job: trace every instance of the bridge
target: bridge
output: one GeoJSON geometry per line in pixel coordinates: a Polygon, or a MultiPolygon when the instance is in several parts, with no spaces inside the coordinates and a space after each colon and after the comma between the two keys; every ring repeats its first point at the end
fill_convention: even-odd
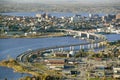
{"type": "Polygon", "coordinates": [[[65,31],[70,35],[82,37],[86,37],[87,39],[91,39],[93,40],[85,43],[73,44],[66,45],[56,46],[55,46],[43,48],[38,49],[30,51],[25,52],[17,56],[16,60],[20,61],[21,62],[25,62],[26,61],[26,57],[30,55],[30,54],[37,53],[48,50],[54,51],[54,49],[57,49],[62,50],[67,47],[68,47],[71,52],[72,49],[73,51],[75,46],[79,46],[79,49],[89,49],[98,48],[102,46],[105,46],[107,41],[106,40],[105,36],[92,33],[77,31],[71,30],[67,30],[61,29],[65,31]],[[91,37],[92,35],[92,39],[91,37]]]}
{"type": "Polygon", "coordinates": [[[85,49],[98,48],[102,46],[105,46],[106,45],[105,41],[104,41],[98,40],[100,41],[92,42],[93,43],[89,42],[76,44],[63,45],[59,46],[48,47],[44,48],[36,49],[36,51],[42,51],[54,49],[63,49],[67,47],[69,47],[70,50],[74,50],[75,45],[76,46],[79,46],[79,49],[85,49]],[[86,46],[86,47],[85,48],[85,46],[86,46]]]}
{"type": "Polygon", "coordinates": [[[40,69],[34,67],[28,60],[29,56],[31,56],[33,54],[38,54],[43,52],[44,51],[49,50],[54,51],[54,49],[58,49],[62,51],[63,51],[63,49],[67,47],[71,50],[69,51],[73,51],[75,46],[79,46],[79,49],[87,49],[85,48],[90,49],[92,49],[101,47],[106,45],[106,38],[105,37],[101,35],[97,35],[93,33],[82,32],[78,31],[68,30],[64,30],[70,35],[81,37],[86,37],[88,39],[92,39],[92,41],[89,41],[85,43],[73,44],[65,45],[55,46],[43,48],[38,49],[34,50],[30,50],[23,53],[17,56],[16,59],[20,64],[26,67],[28,67],[32,69],[34,70],[32,71],[38,72],[42,74],[44,73],[44,70],[40,70],[40,69]]]}
{"type": "Polygon", "coordinates": [[[87,32],[80,31],[70,30],[62,29],[58,29],[66,32],[68,32],[65,34],[69,35],[73,35],[73,37],[77,37],[82,38],[93,40],[106,40],[106,37],[102,35],[88,32],[86,31],[87,32]]]}
{"type": "Polygon", "coordinates": [[[63,45],[59,46],[55,46],[43,48],[38,49],[29,51],[27,51],[17,56],[16,60],[22,62],[26,62],[27,60],[26,61],[27,57],[28,56],[32,54],[37,54],[44,51],[49,50],[54,51],[54,49],[58,49],[62,51],[63,51],[64,48],[68,47],[70,51],[74,51],[75,47],[74,49],[75,46],[79,46],[79,50],[84,49],[89,49],[98,48],[102,47],[106,45],[106,41],[101,40],[103,41],[100,40],[96,41],[91,43],[91,42],[82,43],[76,44],[63,45]]]}

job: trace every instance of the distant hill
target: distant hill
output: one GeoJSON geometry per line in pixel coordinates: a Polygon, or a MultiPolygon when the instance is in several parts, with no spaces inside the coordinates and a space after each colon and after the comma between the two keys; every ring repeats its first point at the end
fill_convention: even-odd
{"type": "MultiPolygon", "coordinates": [[[[30,0],[31,2],[26,2],[27,1],[25,0],[25,2],[22,2],[24,0],[19,0],[19,3],[18,0],[0,0],[0,12],[36,12],[40,11],[49,12],[71,12],[76,13],[81,12],[96,13],[120,13],[120,3],[115,2],[113,3],[109,2],[109,4],[107,3],[108,4],[103,4],[103,2],[100,3],[95,5],[94,4],[90,4],[87,2],[81,2],[81,3],[77,0],[64,0],[66,1],[60,0],[59,1],[53,0],[49,0],[46,4],[44,1],[46,0],[42,0],[40,1],[38,0],[38,3],[36,2],[32,2],[33,0],[30,0]],[[57,2],[54,2],[55,1],[57,2]],[[55,3],[52,3],[53,2],[55,3]]],[[[120,1],[118,0],[113,0],[116,1],[120,1]]]]}
{"type": "Polygon", "coordinates": [[[120,0],[0,0],[0,2],[5,2],[14,3],[12,2],[17,3],[38,3],[51,4],[78,4],[79,3],[81,5],[107,5],[116,4],[120,4],[120,0]]]}

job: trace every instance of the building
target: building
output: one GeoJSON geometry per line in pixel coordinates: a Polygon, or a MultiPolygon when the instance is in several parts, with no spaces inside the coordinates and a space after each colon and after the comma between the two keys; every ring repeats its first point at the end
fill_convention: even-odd
{"type": "Polygon", "coordinates": [[[116,18],[116,15],[112,14],[109,14],[108,16],[109,20],[110,18],[111,20],[116,18]]]}
{"type": "Polygon", "coordinates": [[[37,19],[38,18],[41,18],[43,16],[40,14],[36,14],[37,19]]]}
{"type": "Polygon", "coordinates": [[[116,15],[116,19],[120,19],[120,13],[116,15]]]}
{"type": "Polygon", "coordinates": [[[54,51],[54,57],[65,57],[69,58],[70,56],[70,54],[65,52],[59,52],[55,53],[54,51]]]}
{"type": "Polygon", "coordinates": [[[105,21],[105,17],[103,15],[101,18],[102,21],[105,21]]]}
{"type": "Polygon", "coordinates": [[[101,77],[105,76],[105,67],[107,66],[101,65],[96,65],[94,71],[95,71],[95,75],[101,77]]]}
{"type": "Polygon", "coordinates": [[[120,67],[115,68],[114,66],[113,71],[113,77],[115,78],[119,78],[120,80],[120,67]]]}
{"type": "Polygon", "coordinates": [[[91,14],[89,14],[88,17],[90,18],[94,15],[91,14]]]}
{"type": "Polygon", "coordinates": [[[71,17],[70,21],[73,22],[80,22],[82,19],[81,15],[74,15],[76,16],[71,17]]]}
{"type": "Polygon", "coordinates": [[[65,60],[61,59],[49,59],[44,61],[49,68],[49,69],[56,70],[62,70],[63,67],[64,69],[65,60]]]}

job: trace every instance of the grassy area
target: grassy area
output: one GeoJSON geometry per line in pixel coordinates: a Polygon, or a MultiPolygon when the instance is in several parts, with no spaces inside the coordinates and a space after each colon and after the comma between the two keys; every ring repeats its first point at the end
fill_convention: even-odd
{"type": "Polygon", "coordinates": [[[26,36],[22,35],[13,35],[9,36],[5,35],[4,36],[0,36],[0,38],[38,38],[51,37],[57,37],[66,35],[62,32],[55,32],[51,33],[43,33],[35,35],[30,35],[26,36]]]}
{"type": "Polygon", "coordinates": [[[2,61],[0,62],[0,66],[3,66],[14,69],[16,72],[25,73],[27,73],[37,76],[41,75],[40,74],[30,70],[31,69],[29,69],[25,67],[24,67],[14,60],[12,59],[11,59],[7,61],[2,61]]]}
{"type": "MultiPolygon", "coordinates": [[[[32,71],[32,69],[31,68],[33,68],[31,67],[31,68],[27,68],[27,67],[25,67],[19,64],[16,60],[10,59],[10,60],[6,61],[5,60],[0,62],[0,66],[5,66],[6,67],[14,69],[16,72],[20,72],[20,73],[28,73],[28,74],[31,74],[33,75],[40,78],[39,80],[43,79],[42,80],[45,80],[47,76],[48,77],[48,76],[51,76],[51,77],[57,77],[57,78],[60,78],[61,77],[61,74],[56,72],[56,71],[53,70],[47,70],[47,68],[43,64],[40,64],[40,63],[36,63],[33,66],[35,66],[35,68],[38,68],[40,70],[44,71],[42,74],[35,71],[32,71]]],[[[24,80],[26,80],[25,78],[24,80]]],[[[33,67],[34,68],[34,67],[33,67]]]]}
{"type": "Polygon", "coordinates": [[[35,67],[45,71],[47,70],[47,67],[45,65],[38,63],[34,63],[33,67],[34,65],[35,67]]]}

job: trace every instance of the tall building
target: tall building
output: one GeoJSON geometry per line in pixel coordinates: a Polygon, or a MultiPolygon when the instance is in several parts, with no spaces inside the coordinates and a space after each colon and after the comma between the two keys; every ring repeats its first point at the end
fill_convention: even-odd
{"type": "Polygon", "coordinates": [[[36,14],[36,18],[37,17],[39,18],[43,16],[40,14],[36,14]]]}
{"type": "Polygon", "coordinates": [[[70,21],[71,19],[71,22],[77,22],[81,21],[82,18],[81,15],[76,15],[72,17],[71,17],[70,21]]]}
{"type": "Polygon", "coordinates": [[[120,13],[116,15],[116,19],[120,19],[120,13]]]}
{"type": "Polygon", "coordinates": [[[88,15],[90,19],[93,15],[91,14],[90,14],[88,15]]]}
{"type": "Polygon", "coordinates": [[[101,17],[102,21],[105,21],[105,16],[103,16],[101,17]]]}
{"type": "Polygon", "coordinates": [[[112,14],[110,14],[109,13],[108,18],[113,19],[117,18],[116,17],[116,15],[112,14]]]}

